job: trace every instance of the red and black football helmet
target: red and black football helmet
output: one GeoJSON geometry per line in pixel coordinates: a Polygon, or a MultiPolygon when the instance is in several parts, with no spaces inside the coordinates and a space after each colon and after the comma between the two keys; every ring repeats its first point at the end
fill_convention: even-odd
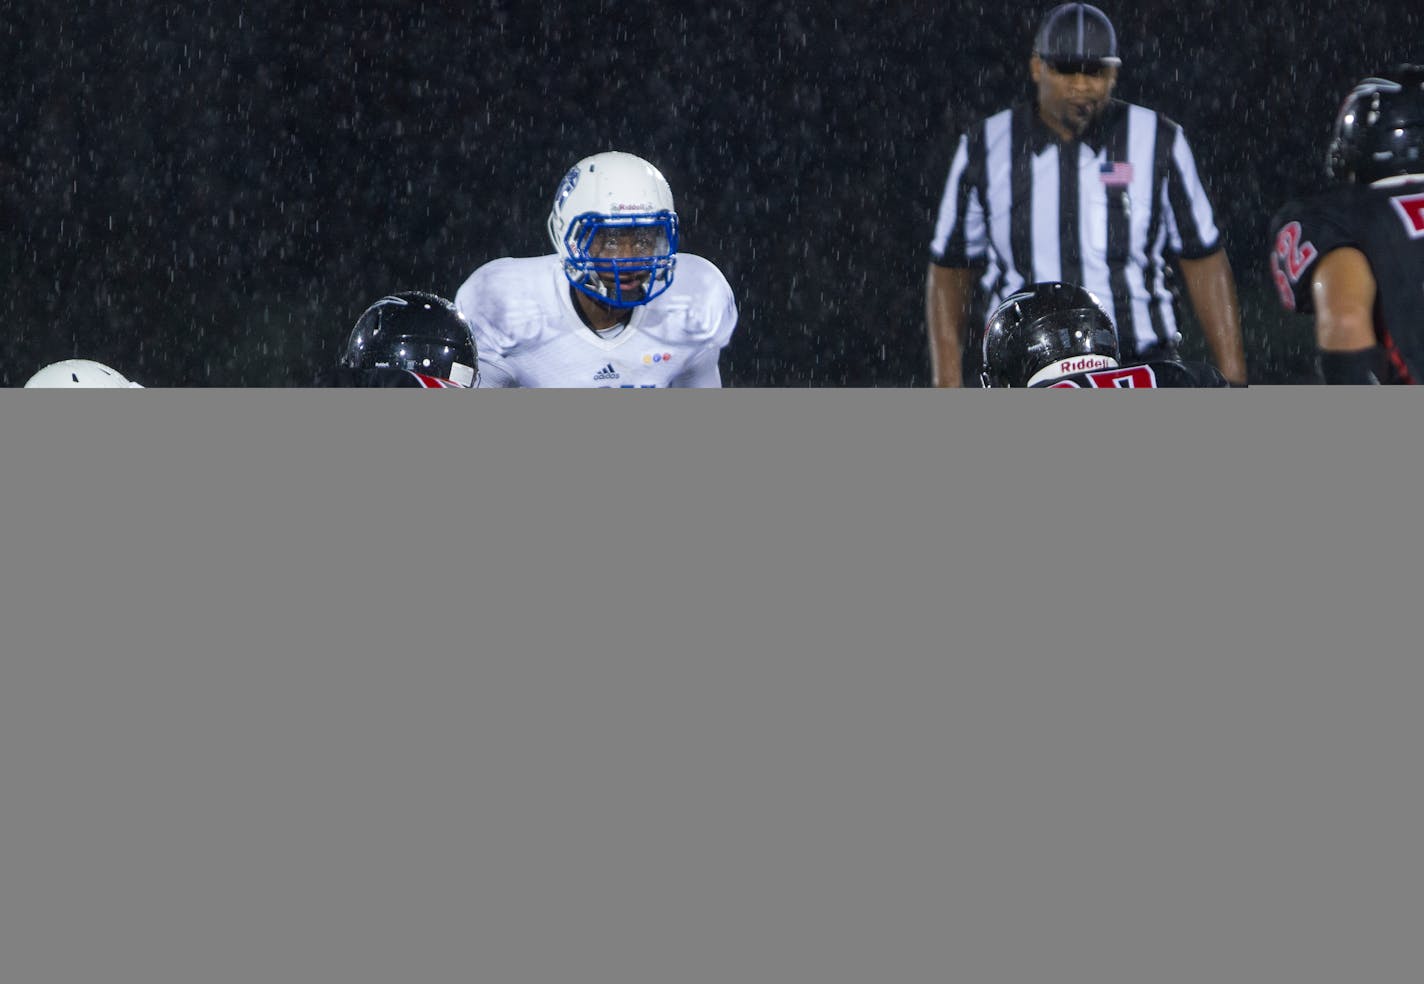
{"type": "Polygon", "coordinates": [[[407,291],[384,296],[368,307],[355,324],[338,364],[355,369],[393,367],[452,381],[467,387],[474,385],[478,365],[474,340],[468,322],[449,300],[427,292],[407,291]]]}
{"type": "Polygon", "coordinates": [[[1045,282],[1032,285],[1006,299],[990,317],[983,335],[981,384],[986,388],[1026,387],[1042,379],[1078,371],[1117,367],[1120,347],[1115,326],[1096,297],[1083,287],[1059,282],[1045,282]]]}
{"type": "Polygon", "coordinates": [[[1401,65],[1382,75],[1362,79],[1345,98],[1337,115],[1325,167],[1331,179],[1365,184],[1403,174],[1424,173],[1424,65],[1401,65]]]}

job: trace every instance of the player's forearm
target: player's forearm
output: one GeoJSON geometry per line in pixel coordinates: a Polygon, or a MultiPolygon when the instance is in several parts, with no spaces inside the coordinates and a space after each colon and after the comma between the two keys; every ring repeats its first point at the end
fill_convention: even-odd
{"type": "Polygon", "coordinates": [[[972,275],[968,269],[948,268],[931,263],[927,274],[926,311],[932,368],[932,383],[935,387],[952,388],[961,386],[961,356],[963,332],[972,285],[972,275]]]}
{"type": "Polygon", "coordinates": [[[939,388],[956,388],[961,386],[962,372],[962,361],[957,334],[937,333],[931,330],[931,352],[932,386],[939,388]]]}
{"type": "Polygon", "coordinates": [[[1233,305],[1230,318],[1204,318],[1202,322],[1207,341],[1219,370],[1229,382],[1241,384],[1247,382],[1247,372],[1238,312],[1233,305]]]}
{"type": "Polygon", "coordinates": [[[1223,376],[1232,382],[1244,383],[1247,376],[1240,320],[1240,310],[1232,271],[1224,249],[1206,257],[1181,261],[1181,267],[1192,305],[1215,361],[1223,376]]]}

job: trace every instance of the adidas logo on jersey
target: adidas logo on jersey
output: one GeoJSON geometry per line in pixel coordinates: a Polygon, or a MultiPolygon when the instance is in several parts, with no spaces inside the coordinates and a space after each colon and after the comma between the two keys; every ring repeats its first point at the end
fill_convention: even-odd
{"type": "Polygon", "coordinates": [[[610,363],[606,365],[593,376],[595,381],[605,381],[616,380],[620,378],[619,374],[610,363]]]}

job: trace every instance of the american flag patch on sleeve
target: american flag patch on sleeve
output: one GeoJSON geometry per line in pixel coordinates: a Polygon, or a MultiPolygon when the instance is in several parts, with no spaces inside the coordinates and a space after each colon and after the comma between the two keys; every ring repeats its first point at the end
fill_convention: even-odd
{"type": "Polygon", "coordinates": [[[1133,176],[1133,165],[1129,162],[1106,162],[1100,165],[1100,180],[1107,186],[1124,186],[1131,183],[1133,176]]]}

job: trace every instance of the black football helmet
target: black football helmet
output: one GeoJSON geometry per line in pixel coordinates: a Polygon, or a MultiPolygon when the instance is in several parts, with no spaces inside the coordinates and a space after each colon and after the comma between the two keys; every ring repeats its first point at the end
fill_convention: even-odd
{"type": "Polygon", "coordinates": [[[1326,163],[1327,173],[1332,180],[1366,184],[1392,176],[1424,172],[1424,65],[1400,65],[1384,75],[1362,79],[1344,100],[1337,115],[1326,163]]]}
{"type": "Polygon", "coordinates": [[[1036,283],[1007,298],[990,317],[985,329],[982,346],[983,368],[980,381],[985,388],[1023,387],[1048,376],[1118,366],[1119,344],[1115,326],[1095,296],[1084,288],[1060,282],[1036,283]],[[1053,373],[1043,372],[1053,366],[1053,373]]]}
{"type": "Polygon", "coordinates": [[[475,345],[468,322],[450,301],[431,293],[408,291],[382,297],[363,312],[351,332],[338,365],[355,369],[389,367],[400,368],[470,386],[474,385],[478,369],[475,345]]]}

